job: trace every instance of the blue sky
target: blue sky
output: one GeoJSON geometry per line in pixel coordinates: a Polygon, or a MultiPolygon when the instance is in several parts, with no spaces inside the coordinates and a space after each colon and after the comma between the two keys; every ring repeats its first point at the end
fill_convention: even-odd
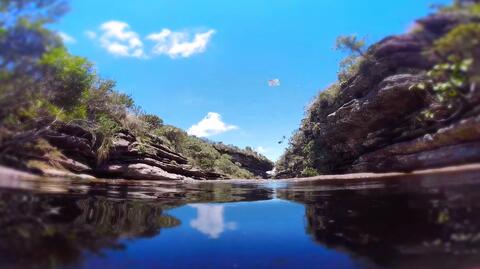
{"type": "Polygon", "coordinates": [[[405,0],[399,1],[377,0],[240,0],[236,1],[206,0],[118,0],[114,1],[98,0],[70,0],[71,10],[54,28],[71,38],[66,44],[72,53],[86,57],[95,63],[100,75],[117,81],[119,90],[130,94],[146,112],[159,115],[165,122],[187,130],[195,125],[190,131],[213,140],[244,147],[259,148],[268,157],[275,160],[279,157],[287,143],[281,145],[277,143],[284,135],[288,137],[298,127],[303,116],[305,107],[319,91],[335,81],[339,62],[344,55],[332,50],[336,37],[342,34],[355,34],[366,37],[370,44],[388,35],[404,33],[415,19],[430,13],[429,5],[435,3],[449,3],[449,0],[405,0]],[[268,87],[268,79],[280,79],[280,87],[268,87]],[[208,119],[199,122],[208,115],[208,119]]]}

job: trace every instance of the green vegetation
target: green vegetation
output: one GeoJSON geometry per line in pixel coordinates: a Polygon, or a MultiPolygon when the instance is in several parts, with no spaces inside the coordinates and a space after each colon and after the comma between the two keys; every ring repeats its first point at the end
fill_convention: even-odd
{"type": "Polygon", "coordinates": [[[166,125],[156,129],[156,130],[152,133],[162,138],[169,147],[188,158],[190,163],[204,170],[216,172],[228,175],[235,178],[253,178],[254,176],[249,172],[241,168],[237,164],[233,163],[230,156],[226,154],[222,154],[214,147],[212,142],[192,136],[190,136],[184,131],[171,125],[166,125]]]}
{"type": "Polygon", "coordinates": [[[450,121],[456,119],[472,105],[473,93],[480,80],[480,63],[477,62],[480,57],[480,24],[476,23],[459,24],[444,36],[436,41],[431,52],[439,59],[440,63],[434,66],[427,74],[427,80],[411,87],[414,89],[426,91],[431,101],[431,106],[422,112],[423,119],[427,121],[450,121]]]}
{"type": "Polygon", "coordinates": [[[338,78],[340,82],[345,82],[358,72],[362,63],[366,60],[365,47],[365,39],[360,39],[354,35],[348,36],[339,36],[336,41],[335,48],[336,50],[348,53],[349,55],[343,59],[340,63],[340,70],[338,73],[338,78]]]}
{"type": "Polygon", "coordinates": [[[438,5],[433,6],[438,8],[440,12],[446,13],[451,12],[457,12],[464,13],[465,15],[472,16],[470,15],[479,16],[480,14],[480,5],[478,0],[454,0],[452,5],[448,6],[438,5]]]}
{"type": "Polygon", "coordinates": [[[29,152],[29,147],[35,147],[43,132],[55,127],[58,122],[71,123],[82,126],[93,133],[95,137],[95,148],[98,164],[107,159],[114,140],[120,131],[125,130],[134,135],[143,144],[151,142],[152,134],[156,135],[172,149],[186,156],[194,166],[207,170],[222,173],[232,177],[251,178],[252,174],[232,162],[229,156],[218,152],[210,142],[189,136],[183,131],[174,127],[165,125],[159,116],[146,114],[134,102],[131,97],[116,90],[114,81],[103,79],[96,74],[92,64],[87,59],[72,55],[66,49],[57,35],[46,28],[48,24],[53,22],[67,9],[63,0],[0,0],[0,81],[0,162],[20,164],[25,161],[18,156],[19,148],[23,148],[23,152],[29,152]]]}

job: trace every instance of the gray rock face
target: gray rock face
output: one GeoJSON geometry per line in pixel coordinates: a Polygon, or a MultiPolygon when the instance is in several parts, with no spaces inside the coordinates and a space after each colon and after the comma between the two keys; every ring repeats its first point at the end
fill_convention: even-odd
{"type": "Polygon", "coordinates": [[[432,134],[427,134],[419,138],[404,142],[393,144],[373,152],[363,155],[355,162],[351,168],[351,172],[364,171],[373,171],[412,170],[421,167],[438,167],[480,161],[480,116],[468,118],[444,128],[440,129],[436,132],[432,134]]]}
{"type": "MultiPolygon", "coordinates": [[[[87,173],[95,176],[142,180],[182,180],[186,179],[211,180],[225,178],[225,176],[220,174],[196,169],[189,165],[187,159],[179,154],[174,152],[165,146],[161,144],[161,140],[151,136],[150,143],[141,143],[131,134],[126,131],[121,132],[117,134],[114,140],[107,159],[99,162],[93,149],[95,142],[95,136],[88,131],[79,126],[66,124],[60,124],[55,128],[44,134],[43,138],[47,140],[50,144],[62,152],[61,157],[48,160],[58,163],[63,169],[73,173],[87,173]]],[[[47,174],[52,174],[51,169],[43,171],[47,174]]]]}
{"type": "Polygon", "coordinates": [[[183,180],[187,178],[187,177],[178,174],[174,174],[167,172],[159,167],[142,163],[135,163],[133,164],[115,164],[105,165],[100,169],[101,173],[107,174],[113,176],[131,179],[146,180],[183,180]]]}
{"type": "Polygon", "coordinates": [[[387,130],[381,133],[372,133],[372,130],[381,130],[388,126],[394,126],[398,124],[399,120],[417,111],[423,104],[423,99],[419,92],[409,90],[409,87],[420,80],[418,76],[407,74],[402,74],[389,77],[380,83],[379,86],[372,91],[365,97],[358,99],[354,99],[340,107],[334,112],[328,115],[321,131],[326,143],[332,145],[336,145],[336,151],[342,154],[351,154],[352,157],[362,153],[371,148],[382,143],[391,131],[387,130]]]}
{"type": "MultiPolygon", "coordinates": [[[[411,90],[412,86],[424,81],[427,71],[440,61],[435,55],[426,53],[435,41],[459,24],[478,19],[459,14],[442,13],[417,21],[422,30],[402,35],[385,38],[370,48],[364,61],[355,75],[341,84],[339,94],[331,101],[312,108],[302,124],[298,146],[292,146],[285,159],[287,170],[282,171],[281,177],[299,177],[306,166],[300,158],[308,158],[308,166],[312,167],[324,174],[331,174],[351,172],[401,171],[434,167],[480,161],[480,136],[478,132],[479,124],[480,98],[471,98],[470,102],[473,108],[466,112],[455,122],[431,124],[418,124],[418,114],[431,104],[424,91],[411,90]],[[305,146],[311,147],[306,152],[313,152],[314,156],[306,156],[305,146]]],[[[471,96],[476,96],[474,91],[471,96]]]]}
{"type": "Polygon", "coordinates": [[[215,149],[222,154],[226,154],[230,156],[233,162],[242,165],[240,166],[250,172],[257,177],[263,178],[267,178],[270,176],[266,173],[274,168],[274,164],[270,160],[261,158],[257,156],[246,154],[241,154],[240,152],[232,150],[231,148],[223,146],[220,144],[214,144],[215,149]]]}

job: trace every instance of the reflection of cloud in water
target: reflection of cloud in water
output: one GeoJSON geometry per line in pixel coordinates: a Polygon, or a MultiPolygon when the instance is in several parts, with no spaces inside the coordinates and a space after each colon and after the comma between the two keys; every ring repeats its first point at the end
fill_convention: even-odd
{"type": "Polygon", "coordinates": [[[232,230],[236,229],[236,222],[229,222],[225,223],[224,218],[224,205],[211,205],[199,204],[197,205],[191,205],[192,207],[197,209],[197,218],[190,222],[190,226],[204,234],[208,235],[210,238],[215,239],[219,238],[220,234],[227,230],[232,230]]]}

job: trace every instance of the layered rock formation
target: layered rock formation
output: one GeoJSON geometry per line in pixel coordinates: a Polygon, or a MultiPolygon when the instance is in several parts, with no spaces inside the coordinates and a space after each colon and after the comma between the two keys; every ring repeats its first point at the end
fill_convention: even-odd
{"type": "Polygon", "coordinates": [[[41,135],[58,153],[54,154],[45,153],[45,163],[50,164],[45,167],[40,165],[41,173],[48,175],[61,175],[63,170],[68,177],[68,172],[99,177],[147,180],[182,180],[186,179],[209,180],[226,178],[225,175],[198,169],[189,164],[187,159],[162,144],[162,140],[154,136],[149,137],[148,142],[139,142],[135,136],[126,131],[122,131],[116,134],[110,147],[106,160],[98,160],[97,155],[94,150],[96,142],[95,136],[80,126],[68,124],[58,124],[41,135]]]}
{"type": "Polygon", "coordinates": [[[269,176],[267,172],[273,170],[274,166],[273,162],[255,152],[245,152],[245,150],[239,150],[238,148],[234,148],[230,146],[226,146],[220,143],[218,143],[213,145],[217,151],[218,151],[222,154],[226,154],[230,156],[232,161],[240,166],[250,172],[257,177],[268,178],[269,176]]]}
{"type": "Polygon", "coordinates": [[[480,161],[480,119],[480,87],[472,87],[469,101],[471,106],[462,112],[461,116],[445,121],[432,124],[418,123],[418,115],[431,104],[426,91],[412,90],[413,86],[427,80],[427,71],[441,61],[433,54],[426,53],[433,47],[434,42],[458,25],[463,23],[479,21],[478,17],[468,16],[464,13],[444,12],[430,16],[417,22],[417,28],[421,29],[404,35],[389,37],[372,46],[368,51],[366,59],[360,66],[359,71],[348,80],[340,84],[339,92],[332,102],[322,102],[314,103],[297,136],[297,141],[292,141],[292,145],[278,165],[279,177],[294,177],[302,175],[302,170],[309,166],[321,173],[403,171],[480,161]],[[305,164],[305,158],[310,158],[310,164],[305,164]]]}

